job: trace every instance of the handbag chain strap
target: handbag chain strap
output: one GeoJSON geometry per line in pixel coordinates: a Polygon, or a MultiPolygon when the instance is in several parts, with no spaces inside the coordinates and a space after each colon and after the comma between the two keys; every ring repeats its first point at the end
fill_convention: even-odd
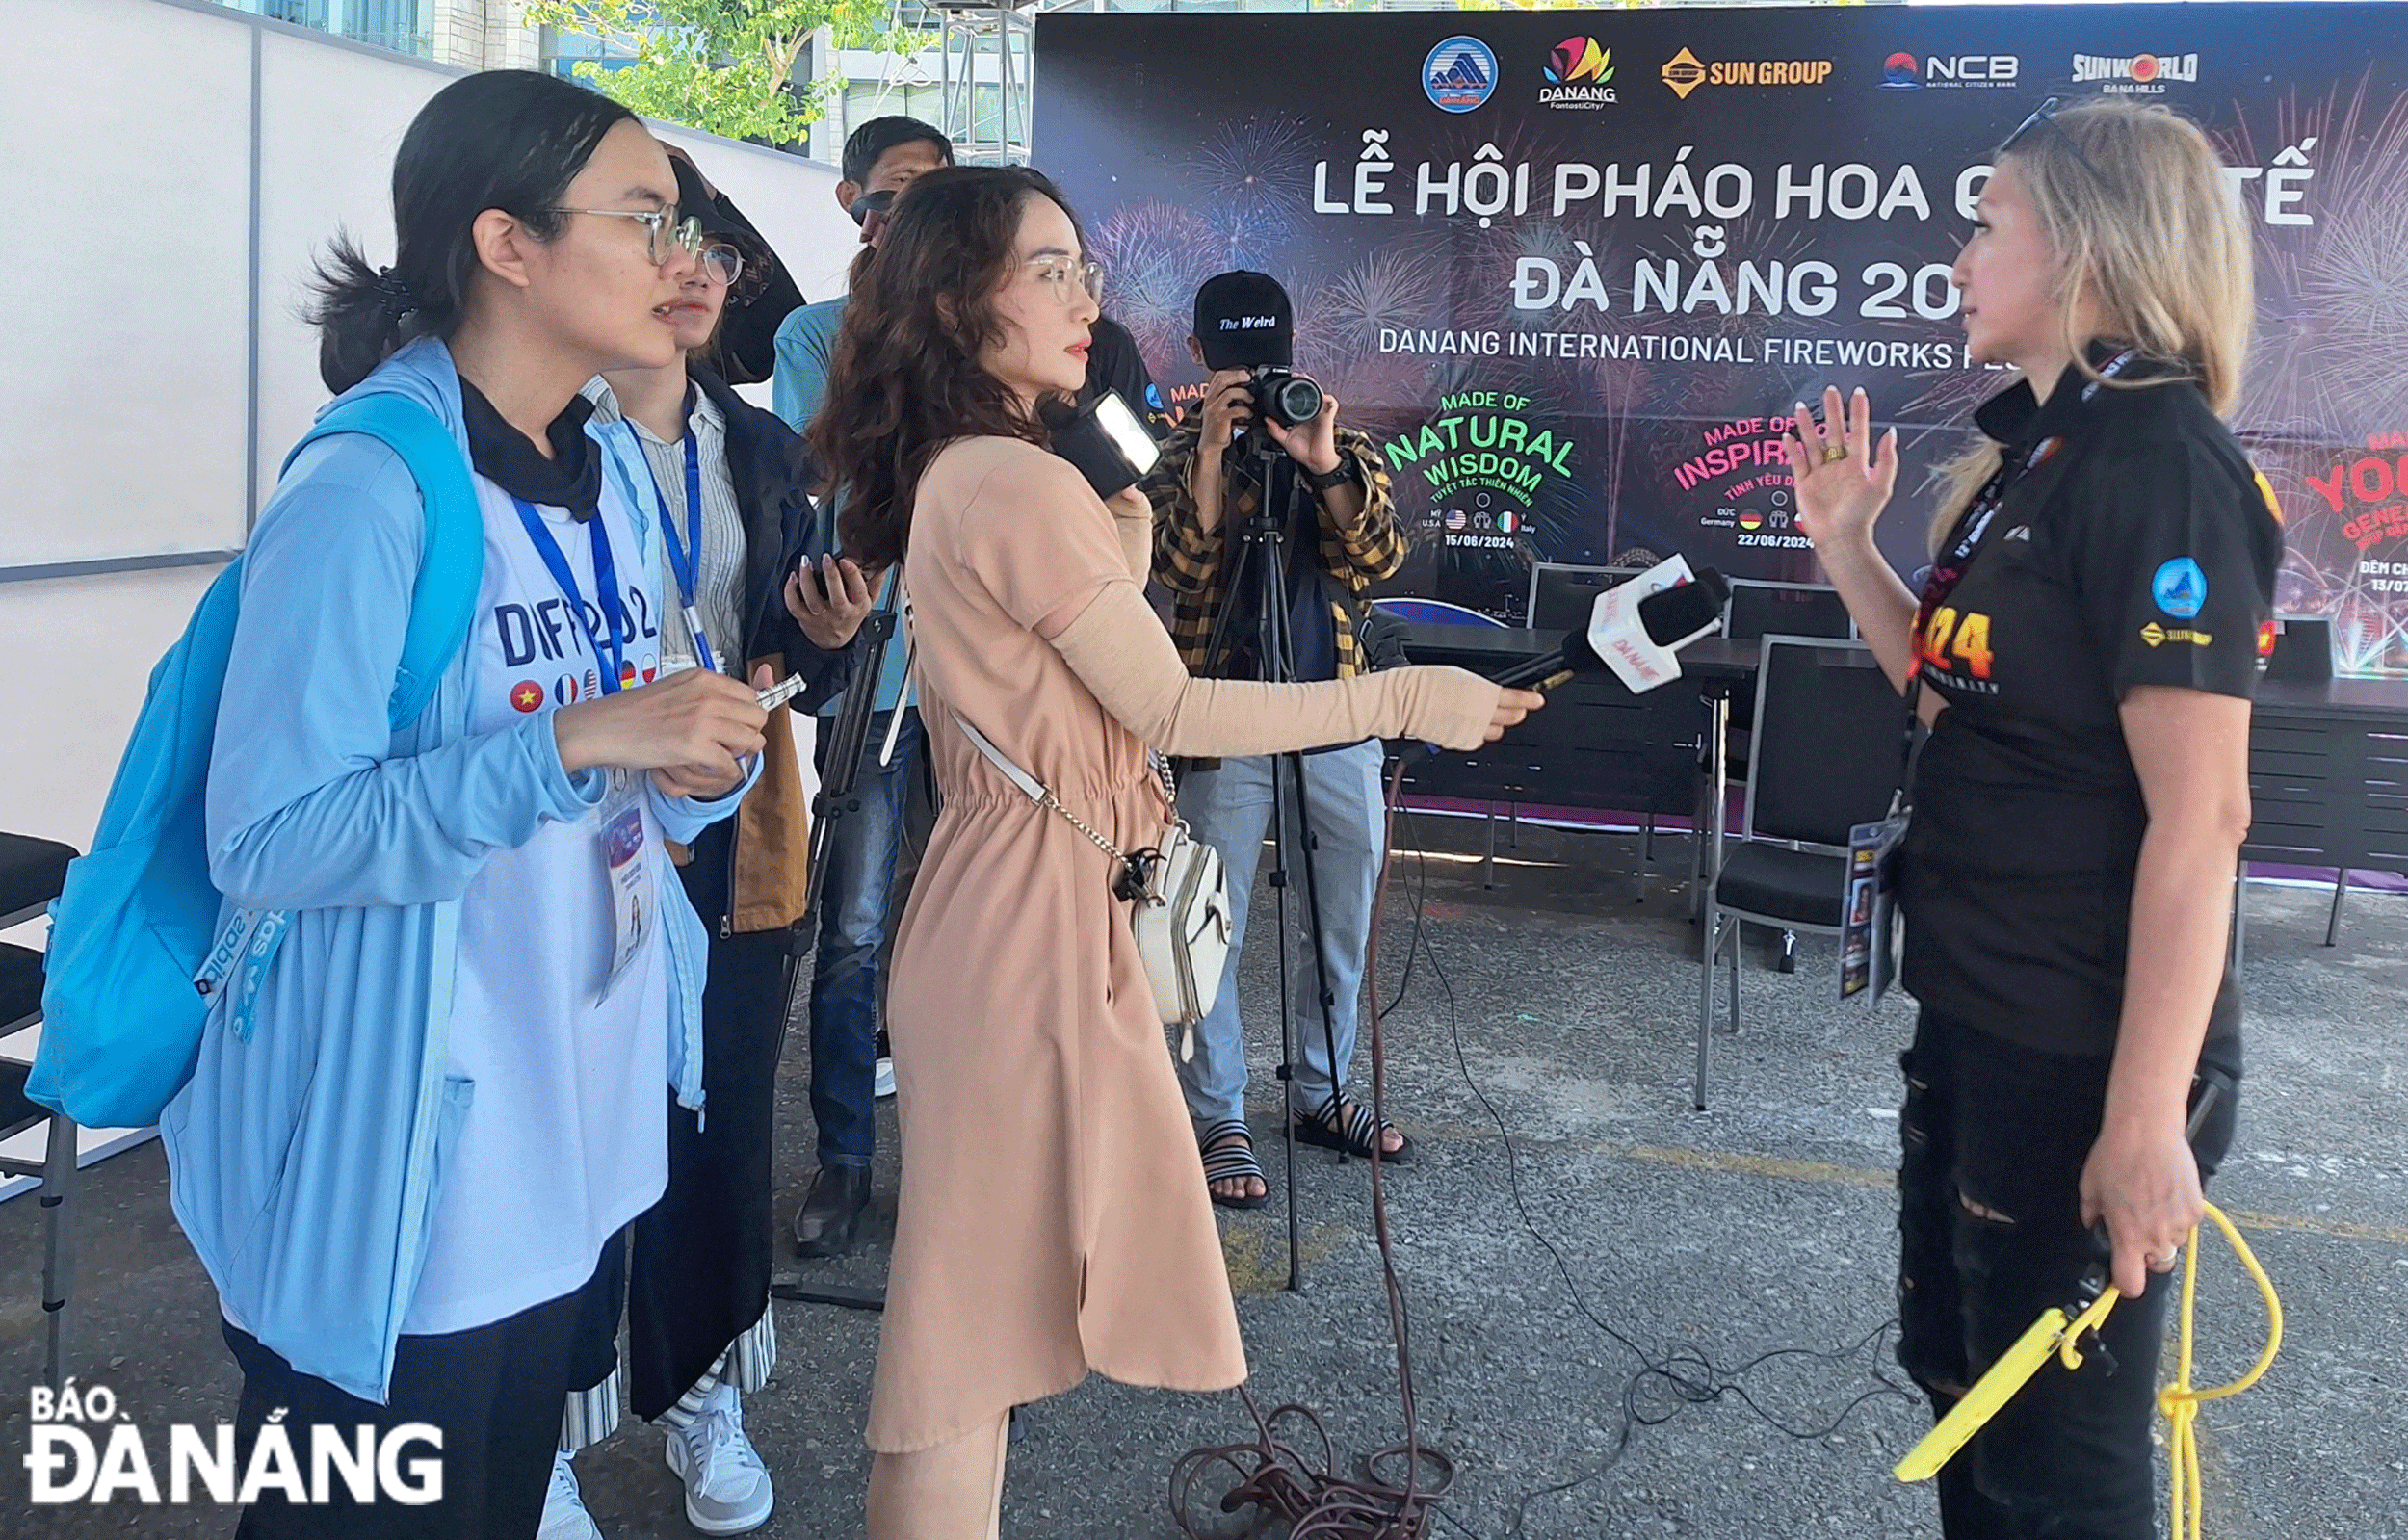
{"type": "Polygon", "coordinates": [[[1114,861],[1127,864],[1131,858],[1060,801],[1050,788],[1030,775],[993,744],[973,723],[956,711],[955,719],[977,747],[1031,800],[1059,814],[1114,861]]]}

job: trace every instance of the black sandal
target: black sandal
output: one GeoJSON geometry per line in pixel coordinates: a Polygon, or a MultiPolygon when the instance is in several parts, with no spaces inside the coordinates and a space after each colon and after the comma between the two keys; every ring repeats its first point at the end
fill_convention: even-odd
{"type": "MultiPolygon", "coordinates": [[[[1374,1155],[1374,1142],[1383,1133],[1395,1131],[1392,1123],[1376,1122],[1368,1109],[1359,1103],[1345,1106],[1343,1128],[1340,1122],[1342,1104],[1334,1095],[1312,1116],[1294,1115],[1295,1136],[1301,1142],[1369,1160],[1374,1155]]],[[[1403,1138],[1397,1150],[1376,1152],[1381,1162],[1392,1165],[1409,1163],[1415,1148],[1410,1138],[1403,1138]]]]}
{"type": "Polygon", "coordinates": [[[1248,1125],[1241,1118],[1228,1118],[1208,1126],[1199,1136],[1199,1144],[1210,1199],[1216,1206],[1245,1211],[1259,1210],[1269,1203],[1268,1178],[1256,1156],[1248,1125]],[[1255,1196],[1229,1196],[1214,1189],[1213,1184],[1250,1180],[1263,1184],[1264,1191],[1255,1196]]]}

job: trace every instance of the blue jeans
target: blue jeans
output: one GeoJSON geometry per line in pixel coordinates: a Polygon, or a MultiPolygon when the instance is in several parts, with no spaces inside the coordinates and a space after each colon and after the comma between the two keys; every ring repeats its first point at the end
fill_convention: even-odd
{"type": "MultiPolygon", "coordinates": [[[[838,819],[828,844],[810,996],[811,1104],[818,1131],[818,1157],[822,1166],[870,1166],[876,1146],[875,1072],[882,954],[910,778],[923,744],[918,713],[907,706],[891,764],[881,767],[877,760],[892,713],[875,715],[855,789],[861,806],[838,819]]],[[[824,778],[826,773],[825,732],[814,756],[824,778]]]]}
{"type": "MultiPolygon", "coordinates": [[[[1293,1109],[1313,1113],[1343,1087],[1355,1046],[1374,890],[1384,852],[1384,825],[1379,782],[1384,748],[1377,740],[1341,749],[1302,756],[1305,819],[1318,844],[1311,859],[1322,927],[1322,953],[1334,1002],[1326,1033],[1319,1002],[1320,975],[1307,953],[1291,963],[1297,1058],[1289,1092],[1293,1109]]],[[[1189,1110],[1199,1131],[1223,1118],[1242,1118],[1248,1081],[1236,981],[1246,932],[1251,894],[1272,813],[1274,757],[1224,758],[1216,769],[1193,770],[1179,784],[1179,808],[1193,834],[1222,853],[1237,927],[1216,1005],[1197,1027],[1195,1057],[1178,1066],[1189,1110]]],[[[1302,843],[1293,827],[1288,841],[1292,926],[1309,927],[1302,843]]]]}

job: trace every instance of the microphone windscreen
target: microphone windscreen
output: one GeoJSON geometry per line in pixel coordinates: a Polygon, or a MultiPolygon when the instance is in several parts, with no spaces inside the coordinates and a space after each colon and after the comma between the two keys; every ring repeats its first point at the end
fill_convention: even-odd
{"type": "Polygon", "coordinates": [[[1646,596],[1637,606],[1637,614],[1650,639],[1661,646],[1673,646],[1718,623],[1729,593],[1727,585],[1714,569],[1704,569],[1694,581],[1646,596]]]}

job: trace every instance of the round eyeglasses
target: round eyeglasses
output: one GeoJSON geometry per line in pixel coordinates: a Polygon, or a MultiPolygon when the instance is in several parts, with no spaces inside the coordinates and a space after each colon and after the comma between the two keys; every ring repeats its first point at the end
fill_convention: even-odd
{"type": "Polygon", "coordinates": [[[702,269],[711,278],[725,287],[732,287],[744,274],[744,263],[741,255],[734,247],[724,244],[713,244],[703,248],[699,258],[702,269]]]}
{"type": "Polygon", "coordinates": [[[703,244],[703,232],[698,217],[688,216],[680,222],[677,209],[673,206],[663,210],[626,210],[561,207],[548,211],[553,213],[615,218],[639,221],[646,226],[647,255],[656,267],[666,266],[677,249],[699,258],[703,244]]]}
{"type": "Polygon", "coordinates": [[[1103,268],[1095,261],[1060,255],[1049,255],[1031,259],[1028,264],[1039,281],[1049,288],[1058,301],[1066,307],[1075,303],[1075,296],[1083,291],[1088,299],[1100,304],[1104,290],[1103,268]]]}

